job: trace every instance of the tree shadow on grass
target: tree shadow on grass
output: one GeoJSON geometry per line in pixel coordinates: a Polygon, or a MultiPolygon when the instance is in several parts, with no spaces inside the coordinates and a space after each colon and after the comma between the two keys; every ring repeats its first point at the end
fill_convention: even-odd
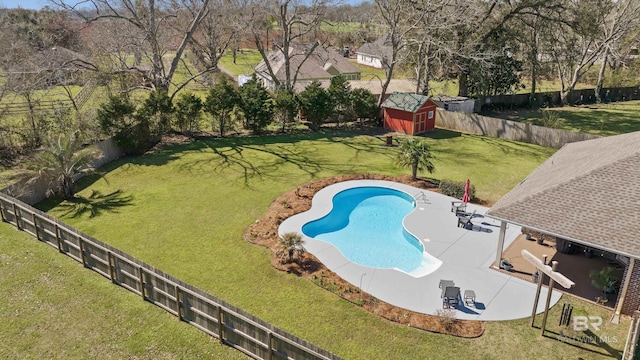
{"type": "Polygon", "coordinates": [[[119,208],[132,205],[133,199],[133,195],[126,195],[119,189],[108,194],[104,194],[94,189],[89,197],[77,196],[73,199],[59,205],[59,207],[63,212],[63,216],[80,217],[88,214],[89,218],[93,218],[100,215],[104,212],[118,212],[119,208]]]}
{"type": "Polygon", "coordinates": [[[212,167],[218,171],[228,168],[235,168],[239,170],[240,178],[247,187],[251,178],[274,177],[282,177],[282,164],[291,164],[314,179],[321,171],[329,170],[348,172],[348,167],[357,162],[358,155],[362,152],[370,153],[374,152],[379,153],[383,156],[389,156],[387,149],[375,143],[369,144],[350,141],[352,137],[360,135],[371,135],[366,132],[343,130],[324,129],[316,132],[303,132],[292,134],[285,134],[220,138],[200,138],[196,140],[200,151],[207,149],[213,152],[214,156],[185,163],[179,168],[183,171],[194,173],[212,167]],[[319,149],[310,147],[308,143],[301,145],[302,141],[324,141],[332,143],[339,143],[355,151],[355,156],[344,164],[338,165],[330,161],[324,160],[322,156],[318,156],[319,149]],[[245,156],[245,151],[264,154],[268,156],[245,156]]]}

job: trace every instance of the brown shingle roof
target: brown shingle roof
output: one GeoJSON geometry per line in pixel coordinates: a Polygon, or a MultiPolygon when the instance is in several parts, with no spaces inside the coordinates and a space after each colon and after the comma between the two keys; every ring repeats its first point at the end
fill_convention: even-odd
{"type": "Polygon", "coordinates": [[[536,169],[529,176],[502,198],[487,212],[489,216],[552,234],[564,238],[624,255],[640,258],[640,243],[638,225],[638,218],[640,214],[640,132],[626,134],[567,144],[536,169]]]}
{"type": "Polygon", "coordinates": [[[392,55],[392,47],[390,38],[390,34],[386,34],[373,42],[364,44],[355,52],[358,54],[363,54],[376,57],[383,61],[383,65],[388,65],[389,61],[391,61],[392,55]]]}
{"type": "MultiPolygon", "coordinates": [[[[320,79],[329,79],[335,75],[331,73],[336,71],[340,74],[360,74],[361,70],[335,51],[320,44],[316,47],[311,55],[305,61],[306,53],[314,44],[291,45],[289,50],[291,78],[293,79],[296,70],[299,69],[297,81],[320,79]]],[[[275,51],[268,54],[269,62],[277,78],[281,80],[285,79],[285,66],[284,56],[281,51],[275,51]]],[[[268,69],[263,59],[255,68],[256,73],[261,73],[268,77],[268,69]]]]}

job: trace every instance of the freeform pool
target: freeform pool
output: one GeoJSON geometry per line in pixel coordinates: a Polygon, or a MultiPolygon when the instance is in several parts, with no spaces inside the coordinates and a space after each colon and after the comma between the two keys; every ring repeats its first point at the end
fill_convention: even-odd
{"type": "Polygon", "coordinates": [[[409,195],[401,191],[384,187],[364,186],[344,190],[336,194],[332,200],[332,209],[328,215],[304,224],[301,230],[306,236],[331,243],[348,259],[355,263],[372,268],[398,269],[414,276],[422,276],[431,272],[441,265],[440,261],[425,252],[423,244],[403,227],[403,220],[415,207],[414,199],[409,195]]]}

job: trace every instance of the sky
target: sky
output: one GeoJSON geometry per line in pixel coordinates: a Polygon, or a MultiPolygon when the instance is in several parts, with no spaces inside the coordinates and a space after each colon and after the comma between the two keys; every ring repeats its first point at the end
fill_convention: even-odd
{"type": "Polygon", "coordinates": [[[18,8],[38,10],[45,6],[47,4],[46,0],[0,0],[0,7],[9,8],[18,8]]]}

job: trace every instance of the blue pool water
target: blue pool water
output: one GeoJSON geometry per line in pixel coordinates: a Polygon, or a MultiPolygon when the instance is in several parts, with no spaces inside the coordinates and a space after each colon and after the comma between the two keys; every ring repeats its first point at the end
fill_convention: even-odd
{"type": "Polygon", "coordinates": [[[346,258],[361,265],[374,268],[396,268],[406,272],[410,272],[418,268],[424,260],[422,243],[403,228],[402,221],[415,207],[412,197],[405,193],[397,190],[381,187],[357,187],[342,191],[333,197],[333,207],[330,213],[323,217],[305,224],[302,228],[302,232],[309,237],[329,242],[338,248],[346,258]]]}

